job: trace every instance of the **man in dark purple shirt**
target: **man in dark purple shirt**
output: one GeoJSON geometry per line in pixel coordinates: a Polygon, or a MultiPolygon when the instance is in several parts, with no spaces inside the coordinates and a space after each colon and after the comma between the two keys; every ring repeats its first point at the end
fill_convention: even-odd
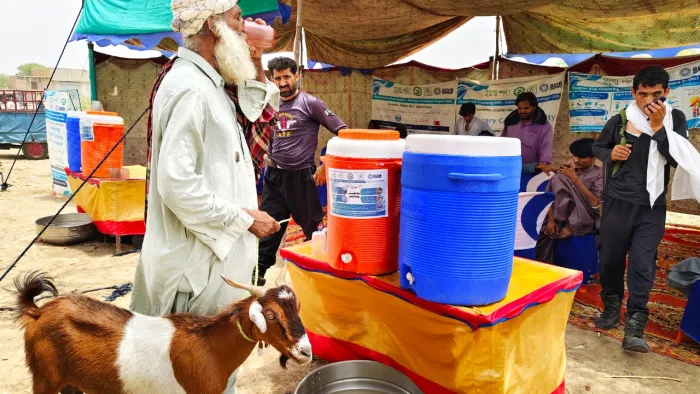
{"type": "Polygon", "coordinates": [[[549,173],[551,171],[553,139],[553,129],[545,113],[538,105],[537,97],[531,92],[520,93],[516,100],[517,109],[506,117],[501,137],[518,138],[521,142],[521,153],[523,164],[523,173],[530,174],[541,172],[549,173]]]}
{"type": "MultiPolygon", "coordinates": [[[[308,241],[323,219],[324,214],[319,200],[317,187],[325,184],[327,178],[322,164],[317,170],[315,163],[315,153],[317,148],[319,131],[321,124],[334,134],[347,125],[328,108],[323,101],[298,89],[299,74],[296,62],[290,58],[280,57],[271,60],[267,65],[274,83],[279,87],[282,100],[278,116],[278,121],[272,131],[267,163],[264,179],[261,209],[279,221],[287,219],[291,216],[302,228],[308,241]]],[[[268,268],[275,264],[276,254],[287,227],[285,222],[279,232],[262,240],[259,245],[259,273],[262,278],[268,268]]]]}

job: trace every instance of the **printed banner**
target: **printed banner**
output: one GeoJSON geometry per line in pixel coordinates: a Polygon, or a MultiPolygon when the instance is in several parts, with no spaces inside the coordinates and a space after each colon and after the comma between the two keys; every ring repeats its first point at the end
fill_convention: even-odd
{"type": "Polygon", "coordinates": [[[494,132],[500,133],[503,129],[504,121],[507,116],[517,108],[515,102],[518,95],[524,92],[533,92],[538,100],[538,104],[548,116],[548,120],[555,126],[560,106],[564,83],[565,73],[552,75],[516,78],[512,79],[478,81],[462,79],[458,81],[456,107],[455,115],[459,117],[459,107],[468,102],[474,103],[476,107],[476,116],[488,122],[494,132]]]}
{"type": "Polygon", "coordinates": [[[80,110],[77,92],[46,90],[45,95],[44,103],[46,110],[45,116],[46,120],[47,143],[49,154],[49,161],[51,166],[52,182],[52,188],[57,195],[70,195],[71,191],[68,183],[67,176],[64,170],[68,165],[68,155],[66,122],[67,112],[80,110]]]}
{"type": "MultiPolygon", "coordinates": [[[[633,100],[631,90],[633,83],[633,76],[619,77],[612,77],[570,72],[569,77],[569,98],[570,128],[572,132],[600,132],[609,118],[617,114],[633,100]]],[[[677,66],[667,69],[670,75],[670,83],[671,91],[666,101],[673,107],[682,111],[686,114],[688,128],[695,128],[700,127],[700,61],[677,66]]]]}
{"type": "Polygon", "coordinates": [[[393,127],[400,123],[405,125],[410,133],[437,134],[448,134],[452,132],[454,127],[455,113],[455,104],[457,81],[426,85],[401,85],[373,77],[372,108],[372,119],[379,121],[380,126],[393,127]]]}

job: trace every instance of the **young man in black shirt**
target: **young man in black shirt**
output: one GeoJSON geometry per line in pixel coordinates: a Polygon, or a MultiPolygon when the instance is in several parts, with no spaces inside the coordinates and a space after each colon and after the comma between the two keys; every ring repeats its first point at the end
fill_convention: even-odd
{"type": "Polygon", "coordinates": [[[654,66],[643,69],[634,77],[632,93],[636,105],[648,118],[652,136],[642,132],[619,114],[612,117],[607,123],[593,146],[594,154],[604,163],[606,180],[600,230],[601,296],[605,309],[595,323],[598,328],[609,329],[617,326],[621,316],[621,304],[624,297],[624,280],[626,255],[629,251],[629,260],[627,280],[629,294],[623,343],[623,350],[648,353],[649,349],[642,337],[649,313],[647,306],[655,278],[657,249],[665,232],[666,204],[670,167],[677,165],[669,153],[668,133],[676,133],[687,139],[687,125],[684,113],[674,108],[671,113],[673,130],[667,130],[664,125],[667,109],[664,103],[656,100],[669,94],[669,75],[662,67],[654,66]],[[664,189],[660,196],[651,204],[647,184],[647,171],[652,140],[656,142],[657,149],[666,160],[663,183],[664,189]]]}

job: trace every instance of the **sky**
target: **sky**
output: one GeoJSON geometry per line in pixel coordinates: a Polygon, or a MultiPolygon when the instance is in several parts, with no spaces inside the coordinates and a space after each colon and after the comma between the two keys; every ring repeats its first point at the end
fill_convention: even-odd
{"type": "MultiPolygon", "coordinates": [[[[81,0],[31,0],[15,1],[5,0],[0,2],[0,13],[3,17],[3,31],[13,32],[0,41],[0,74],[14,75],[19,64],[35,62],[52,68],[56,63],[80,8],[81,0]]],[[[474,65],[488,60],[495,52],[495,17],[477,17],[430,46],[402,61],[413,60],[444,68],[459,68],[474,65]]],[[[69,43],[59,65],[62,68],[87,69],[87,45],[85,41],[69,43]]],[[[113,47],[97,49],[102,52],[125,57],[147,57],[154,53],[140,53],[121,46],[113,47]]]]}

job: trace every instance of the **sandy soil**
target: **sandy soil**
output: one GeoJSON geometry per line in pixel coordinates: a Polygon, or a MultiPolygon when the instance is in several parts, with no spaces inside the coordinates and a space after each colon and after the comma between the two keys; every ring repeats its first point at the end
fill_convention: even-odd
{"type": "MultiPolygon", "coordinates": [[[[13,299],[7,290],[12,288],[11,278],[32,270],[45,270],[55,277],[60,292],[91,289],[122,284],[132,281],[138,255],[132,254],[114,258],[115,241],[107,239],[69,247],[60,247],[39,243],[33,246],[8,277],[0,283],[0,389],[0,393],[30,393],[31,377],[24,364],[22,335],[11,318],[10,312],[1,309],[12,305],[13,299]]],[[[567,331],[567,393],[687,393],[696,392],[700,381],[700,368],[655,354],[631,355],[624,353],[618,341],[570,326],[567,331]],[[683,382],[657,380],[609,379],[606,375],[634,375],[665,376],[677,378],[683,382]]],[[[37,218],[54,214],[66,200],[52,197],[48,161],[28,161],[19,159],[9,182],[14,185],[5,193],[0,193],[0,268],[3,272],[35,236],[34,222],[37,218]]],[[[242,367],[238,384],[240,394],[273,394],[293,392],[297,384],[307,373],[323,364],[321,360],[305,367],[291,365],[288,371],[279,368],[277,351],[267,349],[263,357],[253,354],[242,367]]],[[[16,151],[0,151],[0,171],[6,175],[16,151]]],[[[679,215],[669,215],[674,222],[685,224],[698,224],[698,218],[679,215]]],[[[116,299],[116,305],[128,306],[129,296],[116,299]]],[[[107,290],[90,294],[97,297],[107,296],[111,291],[107,290]]],[[[65,212],[76,212],[71,204],[65,212]]],[[[269,277],[277,273],[271,269],[269,277]]]]}

